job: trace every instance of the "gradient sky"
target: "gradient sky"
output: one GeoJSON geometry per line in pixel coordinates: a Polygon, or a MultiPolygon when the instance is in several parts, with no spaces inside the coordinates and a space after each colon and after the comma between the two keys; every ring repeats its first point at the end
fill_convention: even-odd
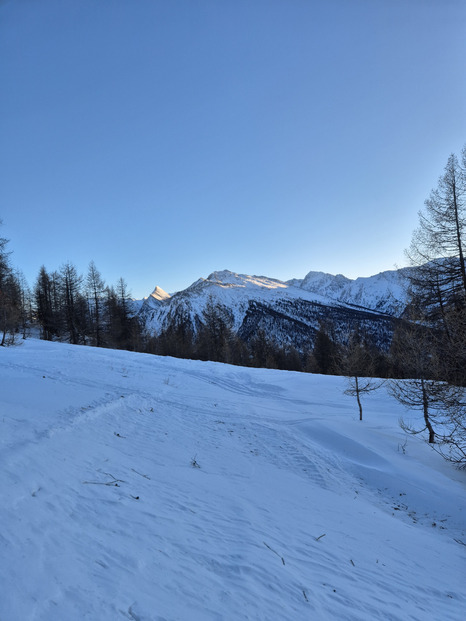
{"type": "Polygon", "coordinates": [[[42,263],[50,271],[71,260],[83,274],[92,259],[109,285],[124,277],[134,297],[148,296],[156,284],[170,292],[184,288],[196,279],[222,269],[283,279],[301,278],[312,269],[351,276],[367,276],[405,264],[404,251],[417,224],[417,213],[437,181],[451,152],[459,153],[466,140],[466,1],[455,0],[0,0],[0,200],[1,236],[9,238],[13,261],[32,286],[42,263]]]}

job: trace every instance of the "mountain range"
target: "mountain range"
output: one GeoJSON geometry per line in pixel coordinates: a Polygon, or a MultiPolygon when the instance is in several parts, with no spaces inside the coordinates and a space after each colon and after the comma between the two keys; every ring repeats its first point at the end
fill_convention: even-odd
{"type": "Polygon", "coordinates": [[[226,270],[213,272],[206,278],[201,278],[183,290],[170,295],[157,286],[151,294],[142,301],[138,314],[148,333],[156,336],[183,323],[196,332],[205,321],[207,310],[214,308],[234,333],[247,342],[262,329],[270,340],[280,346],[292,345],[302,352],[312,346],[316,333],[323,324],[332,330],[337,339],[344,339],[356,326],[372,339],[380,348],[385,349],[389,344],[396,319],[402,315],[407,303],[406,281],[407,267],[398,270],[386,271],[370,277],[351,280],[340,274],[336,275],[312,271],[303,278],[284,281],[268,277],[239,274],[226,270]]]}

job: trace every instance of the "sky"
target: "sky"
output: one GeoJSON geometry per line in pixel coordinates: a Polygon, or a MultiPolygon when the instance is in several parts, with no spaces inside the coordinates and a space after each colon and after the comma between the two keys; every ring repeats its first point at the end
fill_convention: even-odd
{"type": "Polygon", "coordinates": [[[425,200],[438,181],[450,153],[459,153],[466,142],[466,4],[463,0],[65,0],[0,0],[0,236],[10,239],[11,260],[32,286],[42,265],[51,271],[70,261],[84,275],[92,259],[109,285],[124,277],[134,298],[146,297],[157,285],[171,293],[219,269],[284,279],[303,278],[311,269],[355,278],[406,265],[405,254],[425,200]]]}

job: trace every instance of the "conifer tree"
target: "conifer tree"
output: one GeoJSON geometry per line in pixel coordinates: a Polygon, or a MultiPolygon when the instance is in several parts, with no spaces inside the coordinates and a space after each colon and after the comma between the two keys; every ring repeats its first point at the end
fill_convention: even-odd
{"type": "Polygon", "coordinates": [[[196,341],[197,357],[203,360],[208,360],[220,362],[230,362],[230,347],[233,337],[229,326],[227,317],[218,304],[215,304],[212,298],[209,298],[203,312],[203,322],[199,327],[196,341]]]}
{"type": "Polygon", "coordinates": [[[338,347],[334,340],[330,338],[329,331],[326,326],[322,323],[317,332],[315,338],[313,352],[313,356],[316,366],[316,373],[329,374],[336,373],[338,369],[338,347]]]}
{"type": "Polygon", "coordinates": [[[92,260],[89,265],[86,281],[86,290],[88,302],[89,323],[89,327],[93,344],[98,347],[104,346],[104,305],[105,283],[94,262],[92,260]]]}
{"type": "Polygon", "coordinates": [[[10,342],[14,342],[15,333],[19,330],[23,310],[22,305],[21,284],[11,267],[9,257],[11,253],[7,250],[8,240],[2,237],[0,240],[0,345],[3,346],[10,342]]]}
{"type": "Polygon", "coordinates": [[[417,427],[402,423],[403,428],[413,434],[428,430],[428,442],[447,458],[462,466],[466,466],[466,401],[465,397],[466,375],[466,278],[465,255],[466,231],[466,147],[462,153],[462,164],[452,153],[436,188],[425,203],[425,210],[419,214],[420,224],[414,235],[408,255],[416,268],[410,275],[412,297],[410,323],[400,325],[392,347],[397,365],[406,380],[391,382],[391,392],[404,406],[423,411],[423,426],[417,427]]]}
{"type": "Polygon", "coordinates": [[[407,253],[410,263],[417,268],[411,271],[410,278],[412,297],[412,308],[431,322],[441,323],[447,337],[450,330],[449,311],[452,307],[464,309],[466,305],[466,267],[465,263],[466,225],[466,146],[463,150],[461,164],[455,154],[451,154],[436,189],[432,190],[430,196],[425,202],[425,209],[419,212],[419,226],[413,235],[411,245],[407,253]]]}
{"type": "Polygon", "coordinates": [[[84,338],[86,321],[86,306],[81,292],[82,276],[78,275],[76,267],[69,262],[62,265],[59,272],[60,276],[61,310],[67,334],[71,344],[76,344],[83,342],[84,338]]]}

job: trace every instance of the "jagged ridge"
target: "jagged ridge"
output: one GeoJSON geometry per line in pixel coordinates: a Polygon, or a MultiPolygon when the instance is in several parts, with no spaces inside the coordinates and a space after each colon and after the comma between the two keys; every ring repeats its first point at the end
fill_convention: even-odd
{"type": "Polygon", "coordinates": [[[169,328],[182,323],[191,327],[195,332],[204,319],[204,313],[208,304],[213,304],[227,321],[231,329],[247,342],[260,330],[264,330],[268,337],[279,345],[292,345],[302,351],[311,348],[316,333],[323,321],[331,323],[336,335],[341,338],[357,325],[373,338],[381,348],[386,348],[391,338],[395,318],[401,315],[406,305],[405,281],[405,270],[388,271],[369,278],[349,279],[340,274],[335,276],[319,272],[309,272],[303,280],[295,279],[286,282],[267,277],[246,275],[225,270],[213,272],[206,278],[200,278],[186,289],[170,296],[158,287],[143,302],[139,314],[149,334],[158,335],[169,328]]]}

